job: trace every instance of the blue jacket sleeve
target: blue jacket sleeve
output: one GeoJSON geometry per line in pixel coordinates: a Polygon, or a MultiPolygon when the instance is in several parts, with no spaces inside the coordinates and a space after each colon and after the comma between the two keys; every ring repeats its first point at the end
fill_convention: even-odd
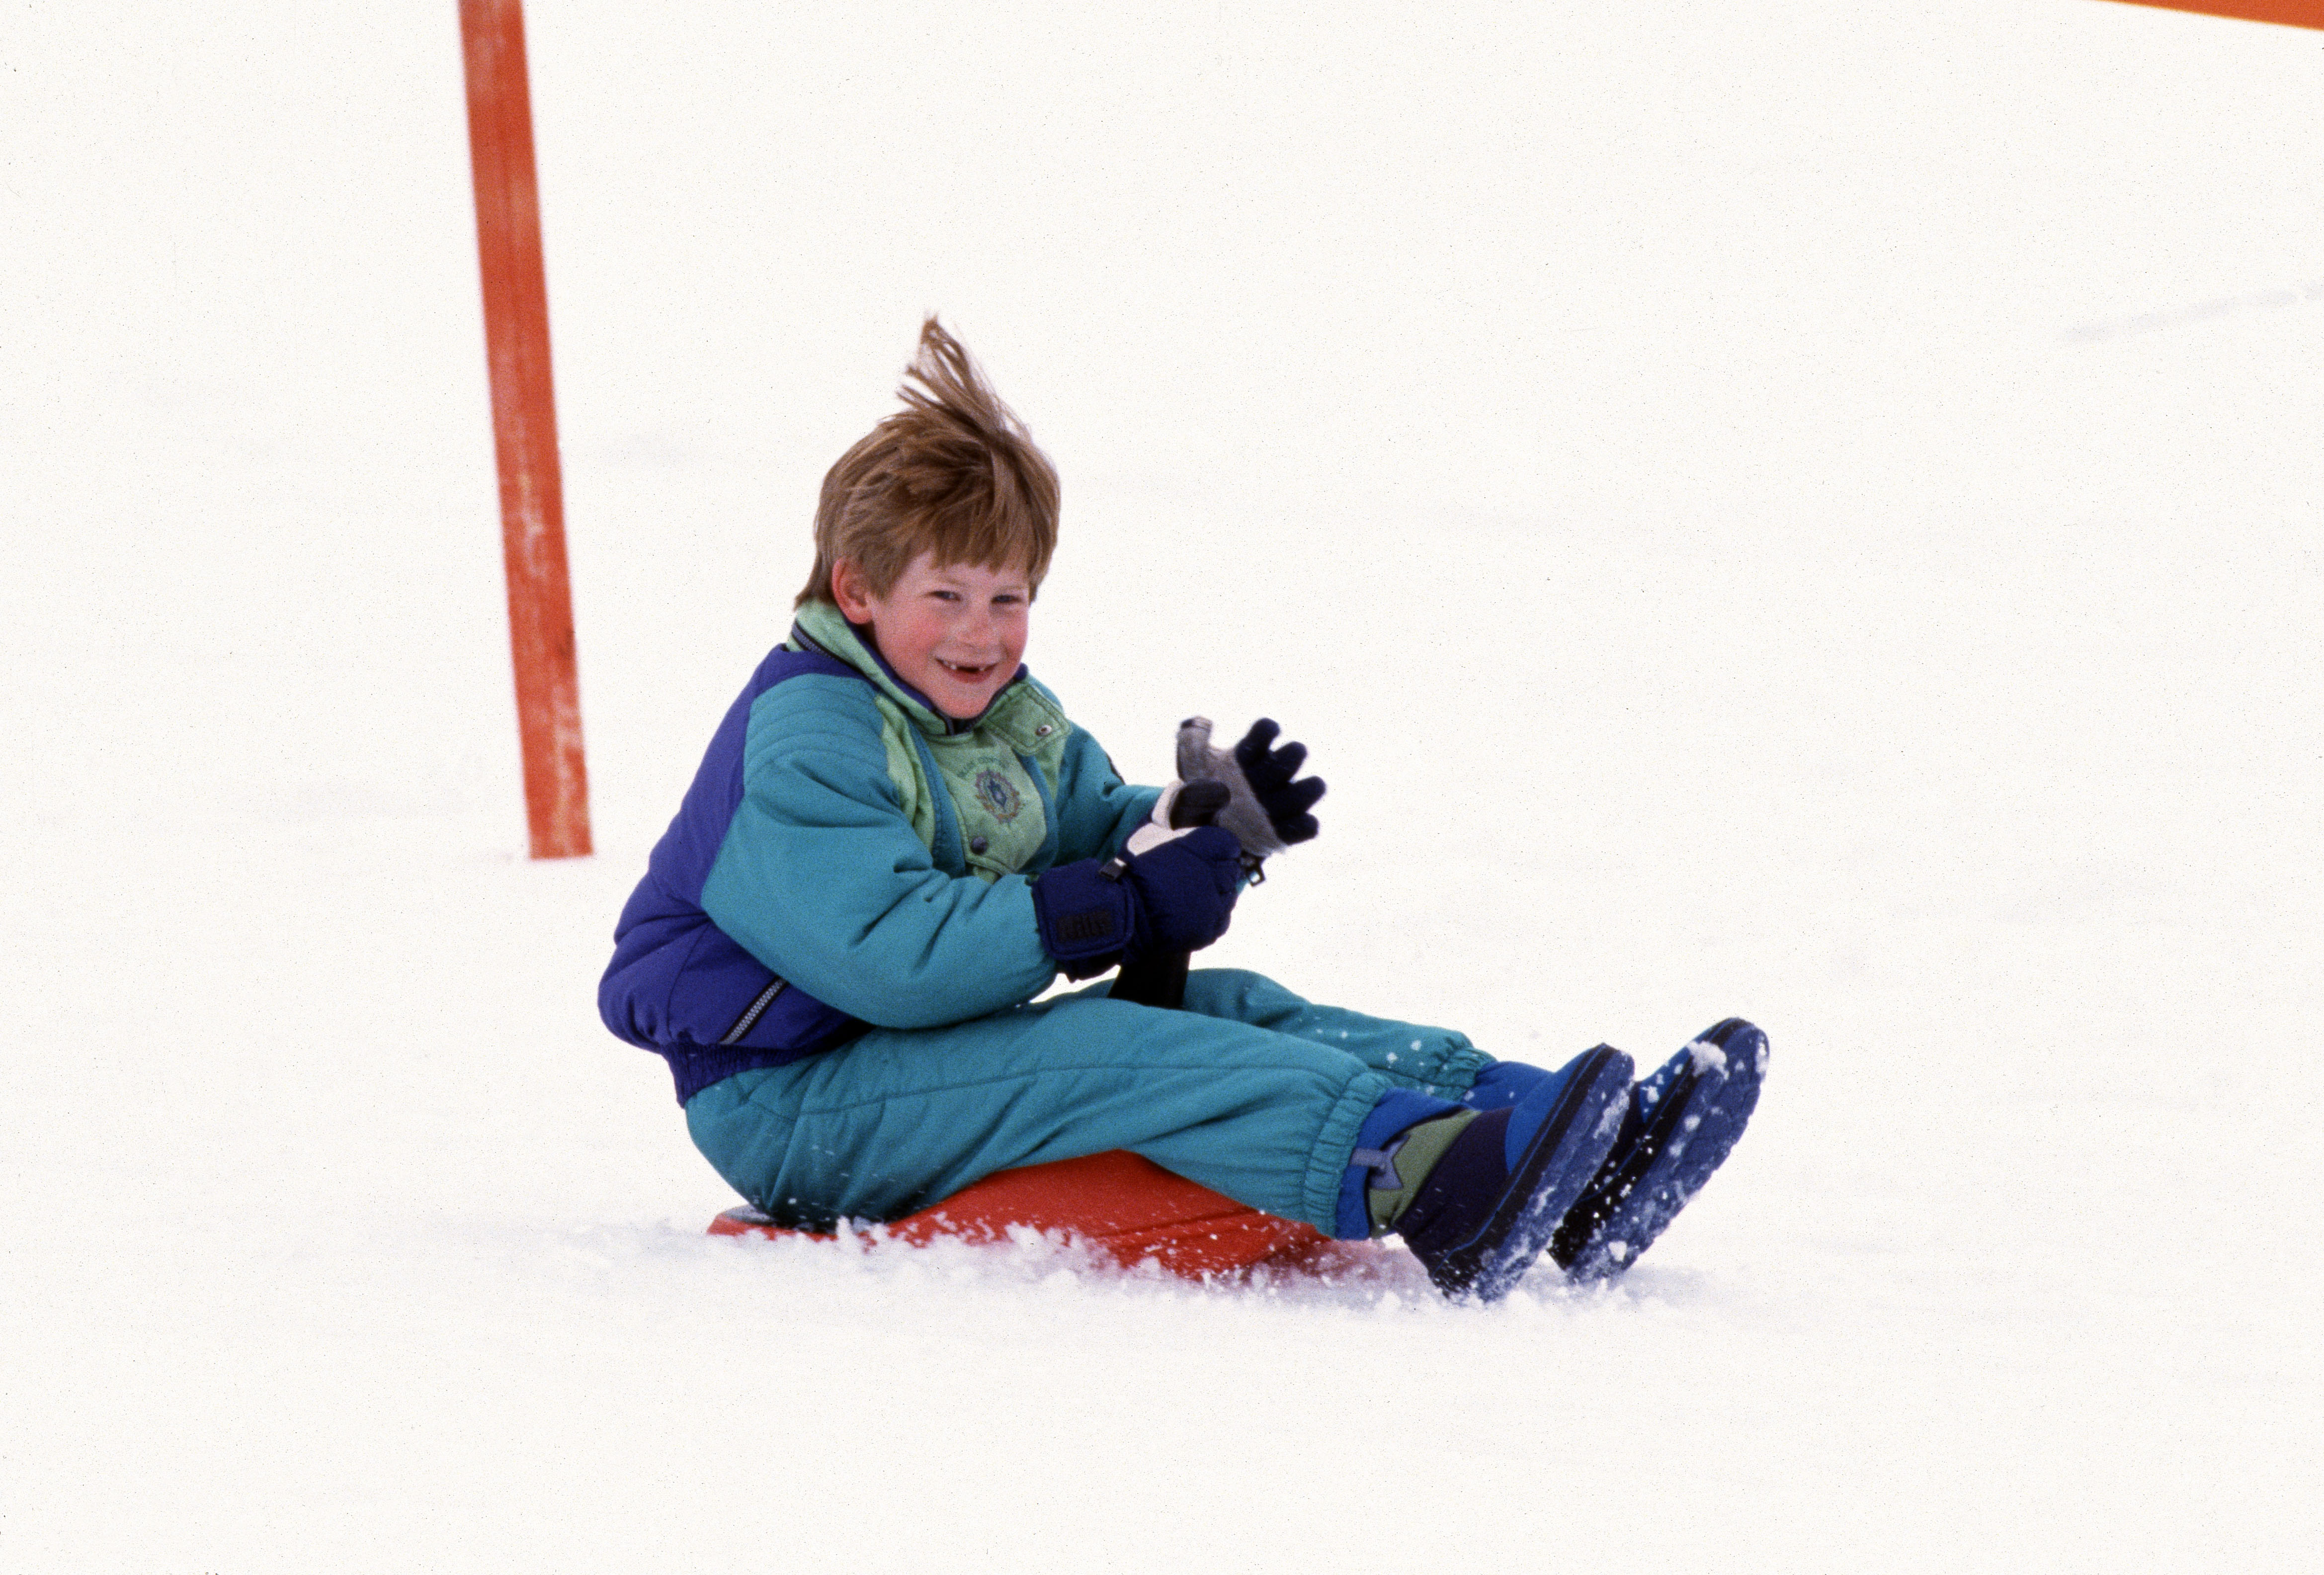
{"type": "Polygon", "coordinates": [[[865,686],[852,681],[799,677],[767,691],[753,706],[744,749],[743,793],[703,891],[703,907],[716,925],[775,972],[839,1010],[875,1024],[903,1029],[935,1026],[981,1016],[1030,999],[1054,978],[1057,966],[1040,946],[1028,881],[1020,876],[992,882],[941,871],[912,828],[888,770],[879,714],[865,686]]]}
{"type": "Polygon", "coordinates": [[[1113,855],[1136,828],[1148,818],[1161,789],[1124,784],[1103,749],[1085,731],[1076,728],[1067,742],[1061,767],[1056,799],[1059,864],[1113,855]]]}

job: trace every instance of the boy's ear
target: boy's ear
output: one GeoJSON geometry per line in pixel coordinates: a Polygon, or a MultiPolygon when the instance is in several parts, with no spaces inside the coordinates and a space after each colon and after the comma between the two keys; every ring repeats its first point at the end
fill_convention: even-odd
{"type": "Polygon", "coordinates": [[[851,624],[871,623],[873,611],[868,581],[852,559],[843,557],[834,563],[830,577],[833,598],[844,616],[851,624]]]}

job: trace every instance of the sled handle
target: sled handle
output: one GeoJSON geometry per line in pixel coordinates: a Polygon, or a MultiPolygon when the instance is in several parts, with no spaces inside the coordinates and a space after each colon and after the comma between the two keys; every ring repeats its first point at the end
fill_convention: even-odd
{"type": "MultiPolygon", "coordinates": [[[[1173,1009],[1182,1007],[1190,964],[1189,953],[1183,950],[1150,953],[1124,960],[1110,990],[1110,998],[1173,1009]]],[[[1211,824],[1231,796],[1224,783],[1205,780],[1184,783],[1173,801],[1169,822],[1174,830],[1211,824]]]]}

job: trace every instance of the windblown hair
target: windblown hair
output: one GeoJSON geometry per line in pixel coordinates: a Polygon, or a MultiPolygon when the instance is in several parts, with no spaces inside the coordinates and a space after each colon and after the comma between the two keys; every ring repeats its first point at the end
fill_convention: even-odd
{"type": "Polygon", "coordinates": [[[919,552],[929,551],[936,564],[1025,569],[1035,591],[1046,574],[1056,544],[1060,497],[1057,472],[1021,423],[990,388],[964,347],[931,315],[923,325],[918,351],[898,392],[907,408],[886,418],[835,463],[823,480],[815,528],[816,557],[809,580],[794,603],[834,600],[831,575],[838,560],[852,559],[875,594],[885,595],[919,552]]]}

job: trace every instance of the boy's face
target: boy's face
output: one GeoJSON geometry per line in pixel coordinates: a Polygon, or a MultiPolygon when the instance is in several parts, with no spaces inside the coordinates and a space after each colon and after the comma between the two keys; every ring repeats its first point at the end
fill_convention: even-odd
{"type": "Polygon", "coordinates": [[[840,560],[831,575],[834,598],[850,622],[871,624],[881,653],[898,674],[952,718],[966,720],[978,717],[1017,672],[1027,640],[1032,587],[1024,570],[961,564],[936,565],[927,551],[912,560],[886,595],[874,595],[851,560],[840,560]]]}

